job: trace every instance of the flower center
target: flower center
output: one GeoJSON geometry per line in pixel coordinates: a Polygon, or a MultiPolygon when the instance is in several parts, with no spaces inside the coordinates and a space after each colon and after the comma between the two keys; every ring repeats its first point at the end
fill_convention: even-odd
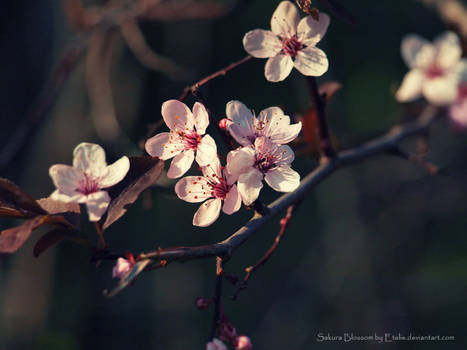
{"type": "Polygon", "coordinates": [[[303,46],[301,42],[299,41],[298,40],[296,35],[295,35],[290,38],[283,39],[282,48],[283,53],[294,58],[296,57],[297,53],[301,50],[303,46]]]}
{"type": "Polygon", "coordinates": [[[466,99],[467,97],[467,82],[460,84],[458,88],[458,99],[461,100],[466,99]]]}
{"type": "Polygon", "coordinates": [[[211,183],[212,191],[212,195],[217,198],[224,200],[226,196],[229,191],[231,186],[228,185],[224,178],[220,178],[218,180],[221,182],[217,183],[211,183]]]}
{"type": "Polygon", "coordinates": [[[186,150],[191,149],[195,150],[198,148],[197,147],[201,141],[201,138],[196,131],[194,131],[189,134],[183,134],[181,135],[185,143],[185,148],[186,150]]]}
{"type": "Polygon", "coordinates": [[[79,184],[78,192],[83,193],[81,194],[88,195],[97,192],[100,190],[98,184],[98,182],[87,174],[85,172],[84,177],[84,178],[79,184]]]}
{"type": "Polygon", "coordinates": [[[433,79],[441,76],[444,75],[444,69],[438,65],[436,64],[432,64],[432,65],[428,67],[425,71],[425,74],[428,78],[433,79]]]}
{"type": "Polygon", "coordinates": [[[263,155],[257,156],[255,163],[256,168],[263,173],[266,173],[273,168],[276,167],[276,157],[272,154],[266,154],[268,155],[263,155]]]}

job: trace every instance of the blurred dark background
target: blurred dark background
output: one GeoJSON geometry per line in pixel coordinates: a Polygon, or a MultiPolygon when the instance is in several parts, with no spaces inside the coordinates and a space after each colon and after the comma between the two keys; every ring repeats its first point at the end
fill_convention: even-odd
{"type": "MultiPolygon", "coordinates": [[[[256,349],[375,349],[384,346],[391,349],[466,349],[465,326],[467,322],[467,208],[467,137],[452,133],[444,119],[437,122],[430,132],[430,159],[443,170],[433,177],[412,163],[383,155],[335,173],[311,193],[296,212],[285,237],[271,260],[254,277],[236,302],[228,300],[235,288],[226,286],[225,311],[240,332],[250,336],[256,349]],[[456,336],[453,342],[394,343],[381,345],[374,342],[316,342],[318,333],[337,335],[354,332],[359,335],[391,333],[456,336]]],[[[41,233],[35,231],[28,243],[13,255],[0,257],[0,349],[62,350],[95,349],[155,349],[166,350],[203,349],[210,332],[212,310],[200,311],[193,306],[197,296],[211,297],[215,282],[214,259],[170,264],[168,268],[141,275],[136,284],[110,300],[101,291],[113,286],[110,261],[97,267],[89,262],[89,252],[66,241],[35,259],[31,249],[41,233]]],[[[47,169],[54,163],[71,164],[73,147],[83,141],[97,142],[106,149],[109,162],[125,154],[138,154],[138,142],[147,135],[147,124],[159,121],[162,101],[178,97],[185,86],[245,56],[242,44],[243,34],[255,28],[268,29],[270,18],[279,0],[238,0],[242,2],[224,18],[166,22],[145,20],[139,24],[148,43],[156,52],[170,58],[190,73],[186,79],[176,80],[142,66],[117,32],[110,61],[110,79],[118,131],[108,133],[91,103],[83,56],[69,77],[51,108],[32,132],[17,158],[0,172],[38,198],[49,196],[53,188],[47,169]]],[[[357,19],[352,27],[334,17],[323,41],[317,45],[327,53],[331,68],[319,81],[336,80],[344,85],[328,107],[329,121],[342,149],[358,145],[406,119],[404,106],[396,104],[393,94],[407,70],[400,56],[400,41],[406,33],[414,32],[431,40],[446,29],[436,12],[413,0],[375,1],[341,1],[357,19]]],[[[24,0],[3,3],[0,36],[0,108],[1,112],[0,147],[5,146],[46,82],[63,49],[76,35],[65,15],[63,0],[24,0]]],[[[245,209],[233,216],[222,215],[210,228],[193,228],[191,221],[197,206],[178,200],[171,191],[150,191],[105,233],[107,241],[116,252],[128,249],[136,253],[166,246],[207,244],[226,238],[252,215],[245,209]]],[[[302,114],[310,103],[304,78],[295,69],[285,82],[274,84],[266,82],[263,72],[265,60],[255,59],[207,85],[203,91],[216,116],[224,115],[226,102],[236,98],[257,111],[278,104],[290,115],[302,114]]],[[[226,270],[241,276],[245,267],[257,261],[269,247],[279,230],[279,217],[268,224],[235,253],[226,270]]],[[[313,157],[300,156],[293,166],[304,176],[318,164],[313,157]]],[[[280,195],[265,188],[260,197],[267,203],[280,195]]],[[[174,185],[164,175],[159,183],[169,187],[174,185]]],[[[2,218],[2,230],[16,223],[2,218]]],[[[404,149],[414,151],[415,142],[407,142],[404,149]]]]}

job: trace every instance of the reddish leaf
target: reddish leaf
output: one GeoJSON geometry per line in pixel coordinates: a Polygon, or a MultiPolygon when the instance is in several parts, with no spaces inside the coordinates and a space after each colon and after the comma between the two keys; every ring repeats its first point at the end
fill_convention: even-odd
{"type": "Polygon", "coordinates": [[[319,148],[318,121],[317,116],[316,109],[310,106],[304,113],[302,119],[302,132],[305,142],[309,144],[312,144],[318,148],[319,148]]]}
{"type": "Polygon", "coordinates": [[[109,191],[112,198],[106,217],[104,218],[102,227],[104,230],[126,213],[128,207],[132,205],[143,191],[155,183],[162,173],[164,166],[164,161],[148,156],[144,156],[142,157],[130,157],[130,170],[127,176],[122,183],[116,186],[109,191]]]}
{"type": "MultiPolygon", "coordinates": [[[[51,215],[56,215],[58,214],[70,224],[76,228],[79,228],[80,218],[80,207],[78,203],[67,203],[59,201],[54,200],[49,197],[48,198],[44,198],[37,200],[38,204],[51,215]]],[[[58,218],[60,216],[54,216],[58,218]]]]}
{"type": "Polygon", "coordinates": [[[0,253],[12,253],[19,249],[25,242],[28,238],[32,231],[45,223],[46,216],[35,216],[37,217],[25,221],[22,225],[2,231],[0,238],[0,253]]]}
{"type": "Polygon", "coordinates": [[[327,81],[320,85],[319,90],[320,95],[324,98],[325,102],[327,103],[332,99],[336,92],[340,90],[342,88],[342,84],[339,83],[334,81],[327,81]]]}
{"type": "Polygon", "coordinates": [[[48,249],[52,247],[70,235],[71,231],[64,229],[55,229],[50,231],[42,236],[36,243],[33,250],[34,257],[38,257],[44,252],[48,249]]]}
{"type": "Polygon", "coordinates": [[[0,215],[7,217],[30,217],[47,214],[45,210],[28,194],[18,186],[12,182],[4,178],[0,178],[0,215]]]}

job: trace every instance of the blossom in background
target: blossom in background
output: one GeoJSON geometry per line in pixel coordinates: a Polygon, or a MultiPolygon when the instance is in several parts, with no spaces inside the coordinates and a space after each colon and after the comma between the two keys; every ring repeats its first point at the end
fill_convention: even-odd
{"type": "Polygon", "coordinates": [[[218,217],[222,206],[223,212],[229,215],[239,210],[241,205],[241,198],[232,177],[228,176],[223,170],[220,165],[219,159],[216,157],[210,164],[201,168],[203,176],[187,176],[178,181],[175,187],[175,191],[179,198],[187,202],[196,203],[205,201],[196,212],[193,219],[193,225],[204,227],[211,225],[218,217]]]}
{"type": "Polygon", "coordinates": [[[132,263],[131,261],[124,258],[118,258],[117,261],[112,270],[112,277],[121,279],[126,276],[133,266],[134,262],[132,263]]]}
{"type": "Polygon", "coordinates": [[[107,165],[105,157],[105,153],[100,145],[89,143],[81,143],[73,150],[73,166],[57,164],[50,167],[49,173],[57,189],[51,194],[51,198],[58,201],[66,202],[85,203],[90,221],[98,221],[107,209],[110,199],[108,192],[103,190],[116,184],[124,178],[129,170],[130,164],[128,157],[124,156],[111,165],[107,165]]]}
{"type": "Polygon", "coordinates": [[[235,350],[252,350],[253,347],[251,342],[250,338],[245,335],[241,335],[237,337],[235,341],[235,350]]]}
{"type": "Polygon", "coordinates": [[[258,137],[255,141],[253,146],[243,147],[228,153],[226,170],[233,179],[237,180],[238,190],[242,198],[245,205],[250,205],[258,198],[262,185],[263,178],[270,187],[279,192],[292,192],[297,188],[300,182],[300,175],[291,169],[290,165],[294,159],[294,154],[291,148],[286,145],[278,145],[272,142],[266,137],[258,137]]]}
{"type": "Polygon", "coordinates": [[[320,76],[328,70],[329,63],[325,53],[321,50],[315,47],[325,34],[330,22],[329,16],[324,13],[320,13],[318,21],[309,16],[300,19],[299,11],[295,5],[289,1],[284,1],[279,4],[272,17],[271,22],[271,31],[257,29],[246,33],[243,39],[243,44],[246,51],[252,56],[258,58],[268,58],[265,68],[265,76],[268,81],[275,82],[284,80],[290,73],[293,67],[294,67],[303,74],[309,76],[320,76]]]}
{"type": "Polygon", "coordinates": [[[402,56],[410,70],[405,76],[400,87],[396,93],[397,100],[401,102],[408,102],[414,100],[423,95],[429,102],[435,105],[446,105],[451,103],[456,99],[458,92],[458,87],[459,73],[462,65],[465,64],[466,60],[461,59],[462,51],[458,36],[452,32],[446,32],[437,38],[431,43],[416,35],[412,34],[406,36],[402,41],[401,50],[402,56]]]}
{"type": "Polygon", "coordinates": [[[214,338],[211,342],[207,343],[206,348],[206,350],[228,350],[228,349],[224,343],[218,339],[216,338],[214,338]]]}
{"type": "Polygon", "coordinates": [[[462,66],[460,70],[460,77],[458,87],[458,92],[456,100],[450,105],[449,110],[449,116],[455,127],[463,130],[467,130],[467,60],[462,66]]]}
{"type": "Polygon", "coordinates": [[[226,107],[226,114],[228,118],[227,128],[232,137],[240,144],[244,146],[253,145],[257,137],[266,137],[274,143],[279,144],[285,144],[291,141],[297,137],[302,127],[301,122],[291,125],[289,116],[285,115],[279,107],[270,107],[260,112],[257,118],[241,101],[229,101],[226,107]]]}
{"type": "Polygon", "coordinates": [[[209,124],[209,118],[208,113],[205,108],[201,103],[195,103],[193,107],[193,112],[183,103],[177,100],[170,100],[163,103],[161,111],[164,121],[171,131],[158,134],[147,140],[145,146],[146,150],[151,156],[160,158],[164,160],[173,158],[167,174],[168,178],[176,178],[182,176],[191,166],[196,155],[196,161],[200,166],[204,166],[210,163],[217,155],[217,148],[215,142],[211,136],[205,135],[206,129],[209,124]]]}

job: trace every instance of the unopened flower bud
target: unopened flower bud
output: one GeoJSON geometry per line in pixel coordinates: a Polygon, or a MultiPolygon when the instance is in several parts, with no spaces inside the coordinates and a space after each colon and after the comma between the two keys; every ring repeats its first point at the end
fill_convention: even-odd
{"type": "Polygon", "coordinates": [[[223,342],[218,339],[214,338],[212,341],[206,344],[206,350],[228,350],[226,346],[223,342]]]}
{"type": "Polygon", "coordinates": [[[133,265],[130,261],[124,258],[118,258],[118,259],[112,271],[112,277],[122,279],[131,269],[133,265]]]}
{"type": "Polygon", "coordinates": [[[250,338],[245,335],[241,335],[236,338],[235,349],[236,350],[250,350],[253,348],[250,338]]]}
{"type": "Polygon", "coordinates": [[[227,126],[229,122],[230,121],[226,118],[224,118],[219,121],[219,126],[222,130],[226,130],[227,126]]]}
{"type": "Polygon", "coordinates": [[[204,310],[208,308],[210,305],[212,301],[211,299],[201,298],[203,297],[198,297],[195,302],[196,307],[200,310],[204,310]]]}

